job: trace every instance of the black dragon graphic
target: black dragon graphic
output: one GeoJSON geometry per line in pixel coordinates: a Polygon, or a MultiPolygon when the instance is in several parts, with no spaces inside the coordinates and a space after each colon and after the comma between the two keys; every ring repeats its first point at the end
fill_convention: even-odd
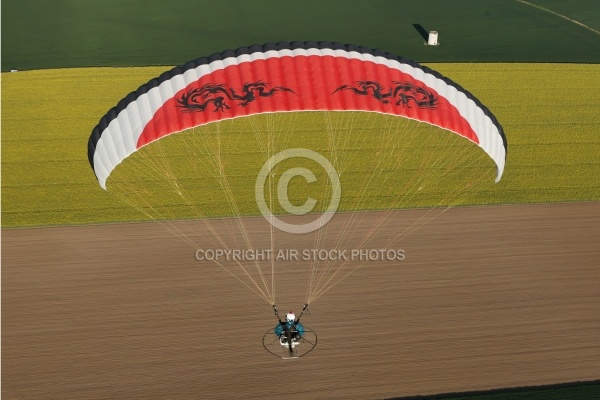
{"type": "Polygon", "coordinates": [[[402,107],[412,108],[411,103],[420,108],[435,109],[438,103],[438,99],[434,94],[423,87],[415,85],[409,82],[404,82],[392,81],[392,87],[386,91],[384,87],[379,83],[375,81],[357,81],[353,84],[345,84],[337,88],[332,94],[344,90],[349,90],[358,95],[364,95],[373,97],[384,104],[390,104],[392,100],[395,100],[395,105],[402,105],[402,107]]]}
{"type": "Polygon", "coordinates": [[[178,106],[188,112],[194,112],[203,111],[211,104],[215,107],[213,111],[216,112],[231,108],[230,104],[237,101],[237,105],[244,107],[255,100],[260,97],[270,97],[279,92],[285,91],[296,94],[292,89],[281,86],[276,86],[269,89],[269,84],[260,80],[255,82],[248,82],[244,84],[239,93],[233,88],[229,88],[224,84],[218,84],[208,83],[199,88],[194,88],[181,95],[177,100],[178,106]]]}

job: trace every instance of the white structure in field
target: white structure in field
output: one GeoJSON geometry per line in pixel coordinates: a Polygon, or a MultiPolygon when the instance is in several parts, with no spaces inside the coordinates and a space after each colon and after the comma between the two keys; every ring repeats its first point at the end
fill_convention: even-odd
{"type": "Polygon", "coordinates": [[[429,34],[427,44],[428,45],[436,46],[439,45],[438,40],[438,32],[436,31],[430,31],[429,34]]]}

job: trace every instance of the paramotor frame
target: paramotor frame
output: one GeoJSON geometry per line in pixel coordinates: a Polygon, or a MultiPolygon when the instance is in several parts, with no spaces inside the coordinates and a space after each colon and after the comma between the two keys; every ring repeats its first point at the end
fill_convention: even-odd
{"type": "Polygon", "coordinates": [[[299,340],[293,339],[291,349],[285,336],[276,335],[273,329],[268,330],[263,337],[263,346],[268,352],[283,359],[294,359],[304,356],[310,352],[316,347],[317,341],[317,335],[313,330],[305,326],[304,329],[304,333],[299,340]]]}

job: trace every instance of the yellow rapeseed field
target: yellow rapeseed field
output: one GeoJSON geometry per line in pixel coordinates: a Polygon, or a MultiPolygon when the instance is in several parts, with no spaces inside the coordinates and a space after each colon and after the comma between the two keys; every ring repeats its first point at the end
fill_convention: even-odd
{"type": "MultiPolygon", "coordinates": [[[[455,135],[424,124],[397,118],[363,113],[302,113],[251,117],[204,127],[160,141],[160,147],[145,147],[116,169],[108,182],[109,191],[100,189],[87,160],[87,142],[92,129],[106,112],[130,92],[167,69],[163,67],[131,68],[101,68],[46,70],[2,74],[2,227],[89,223],[149,219],[148,206],[165,218],[184,218],[258,213],[254,198],[256,176],[267,156],[290,147],[308,147],[330,158],[340,175],[343,191],[341,208],[347,210],[478,204],[523,203],[600,200],[600,66],[573,64],[437,64],[429,65],[470,91],[492,110],[504,128],[509,145],[505,175],[500,183],[493,185],[494,165],[481,150],[455,135]],[[164,175],[158,182],[148,177],[149,165],[156,167],[164,175]],[[177,175],[183,194],[172,190],[171,174],[177,175]],[[126,206],[122,200],[133,201],[135,207],[126,206]]],[[[297,179],[291,181],[290,200],[302,202],[308,196],[327,204],[328,188],[297,179]]]]}

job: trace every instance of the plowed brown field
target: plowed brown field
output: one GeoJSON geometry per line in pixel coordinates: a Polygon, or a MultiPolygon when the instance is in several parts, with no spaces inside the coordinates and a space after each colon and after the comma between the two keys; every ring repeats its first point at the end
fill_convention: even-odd
{"type": "MultiPolygon", "coordinates": [[[[5,399],[141,399],[164,398],[192,399],[273,398],[375,398],[600,379],[600,203],[566,204],[457,208],[445,212],[399,243],[407,258],[401,262],[369,262],[312,304],[312,313],[302,320],[320,336],[317,348],[303,359],[284,361],[267,353],[261,345],[262,334],[275,324],[270,306],[217,266],[196,261],[193,248],[157,224],[145,223],[2,230],[2,394],[5,399]]],[[[282,267],[276,278],[279,308],[302,306],[307,275],[300,263],[282,267]]],[[[380,231],[374,243],[382,244],[393,231],[393,223],[380,231]]],[[[426,211],[397,212],[389,218],[411,219],[426,211]]],[[[193,238],[197,244],[214,247],[206,231],[193,238]]],[[[289,242],[297,248],[311,245],[298,236],[289,242]]],[[[248,226],[264,224],[263,218],[247,219],[248,226]]],[[[343,223],[344,214],[338,214],[331,224],[343,223]]],[[[231,221],[215,221],[225,229],[231,221]]],[[[196,222],[176,222],[183,228],[196,222]]]]}

